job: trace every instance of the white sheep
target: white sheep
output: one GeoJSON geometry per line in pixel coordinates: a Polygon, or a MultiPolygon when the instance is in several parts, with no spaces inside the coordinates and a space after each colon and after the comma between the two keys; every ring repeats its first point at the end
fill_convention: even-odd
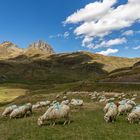
{"type": "Polygon", "coordinates": [[[123,100],[120,102],[119,103],[120,105],[118,107],[118,115],[123,114],[127,112],[130,112],[135,105],[136,105],[134,101],[127,99],[128,100],[123,100]]]}
{"type": "Polygon", "coordinates": [[[27,103],[27,104],[19,107],[13,110],[10,115],[10,119],[13,118],[23,117],[28,115],[29,111],[32,115],[32,104],[31,103],[27,103]]]}
{"type": "Polygon", "coordinates": [[[114,122],[116,120],[117,114],[117,104],[116,106],[114,103],[110,104],[109,108],[108,109],[108,110],[104,116],[104,120],[107,122],[114,122]]]}
{"type": "Polygon", "coordinates": [[[114,102],[110,102],[106,104],[103,110],[105,114],[106,113],[107,113],[110,107],[116,106],[114,102]]]}
{"type": "Polygon", "coordinates": [[[72,99],[70,103],[71,105],[78,106],[83,106],[83,102],[84,104],[83,100],[79,99],[72,99]]]}
{"type": "Polygon", "coordinates": [[[64,100],[60,103],[63,104],[68,105],[69,104],[69,100],[64,100]]]}
{"type": "Polygon", "coordinates": [[[133,111],[132,109],[131,113],[129,113],[127,118],[130,124],[131,123],[136,123],[134,122],[140,123],[140,106],[138,107],[136,107],[133,111]]]}
{"type": "Polygon", "coordinates": [[[5,108],[4,112],[2,114],[3,117],[5,117],[10,114],[13,110],[17,108],[17,105],[12,105],[10,106],[5,108]]]}
{"type": "Polygon", "coordinates": [[[53,122],[53,125],[55,125],[55,121],[58,119],[65,118],[64,126],[67,122],[70,123],[69,117],[70,113],[70,108],[69,106],[64,104],[59,104],[57,101],[57,103],[50,107],[45,113],[46,114],[44,114],[40,117],[38,118],[38,122],[37,122],[39,126],[43,125],[45,121],[49,121],[53,122]]]}
{"type": "Polygon", "coordinates": [[[43,101],[37,102],[34,106],[33,104],[32,109],[38,109],[36,108],[44,107],[50,105],[51,102],[47,100],[48,101],[43,101]]]}

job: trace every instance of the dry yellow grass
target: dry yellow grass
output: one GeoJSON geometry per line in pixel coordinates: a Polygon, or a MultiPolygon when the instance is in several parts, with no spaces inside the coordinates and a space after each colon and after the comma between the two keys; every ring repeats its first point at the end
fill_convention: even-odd
{"type": "Polygon", "coordinates": [[[0,102],[4,102],[2,103],[7,102],[9,102],[20,96],[25,95],[27,90],[25,89],[24,89],[16,88],[18,89],[14,88],[10,88],[0,87],[0,102]]]}

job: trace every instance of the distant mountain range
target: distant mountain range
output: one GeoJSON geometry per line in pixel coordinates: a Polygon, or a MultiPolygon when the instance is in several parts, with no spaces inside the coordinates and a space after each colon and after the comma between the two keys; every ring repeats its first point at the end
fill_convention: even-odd
{"type": "MultiPolygon", "coordinates": [[[[55,54],[53,48],[47,43],[43,41],[39,41],[31,44],[28,48],[24,49],[20,49],[17,45],[7,41],[0,44],[0,82],[9,82],[35,83],[56,84],[81,81],[117,81],[116,79],[120,79],[118,81],[122,81],[125,79],[120,77],[128,76],[133,73],[129,81],[140,81],[140,78],[138,78],[140,71],[139,66],[140,62],[140,58],[132,58],[134,59],[100,55],[83,51],[79,52],[67,53],[55,54]]],[[[129,79],[125,77],[126,81],[129,79]]]]}
{"type": "Polygon", "coordinates": [[[51,55],[49,54],[54,54],[54,50],[52,48],[49,44],[45,42],[40,40],[41,41],[35,42],[29,45],[26,49],[22,49],[18,47],[18,46],[11,42],[7,41],[4,42],[0,44],[0,59],[12,58],[16,57],[20,55],[33,56],[39,54],[46,54],[51,55]]]}

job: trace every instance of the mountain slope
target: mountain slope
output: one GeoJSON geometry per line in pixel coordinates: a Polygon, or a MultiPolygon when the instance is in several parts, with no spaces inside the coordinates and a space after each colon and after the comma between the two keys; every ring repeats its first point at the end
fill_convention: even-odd
{"type": "Polygon", "coordinates": [[[131,67],[128,67],[120,69],[115,70],[110,73],[109,73],[108,77],[103,80],[103,81],[112,82],[140,82],[140,61],[139,61],[136,63],[131,67]]]}
{"type": "Polygon", "coordinates": [[[66,53],[60,54],[46,55],[48,54],[36,55],[32,56],[22,55],[16,57],[8,60],[1,60],[0,63],[0,76],[2,80],[0,81],[19,82],[30,82],[45,83],[49,84],[73,82],[78,81],[96,80],[103,77],[108,75],[109,72],[116,69],[117,68],[121,68],[125,66],[131,66],[135,63],[140,59],[134,59],[122,58],[107,56],[100,55],[87,52],[76,52],[74,53],[66,53]]]}

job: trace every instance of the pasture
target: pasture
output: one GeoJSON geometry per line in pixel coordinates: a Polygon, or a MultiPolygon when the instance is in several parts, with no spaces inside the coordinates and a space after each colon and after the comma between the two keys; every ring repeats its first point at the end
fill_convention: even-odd
{"type": "MultiPolygon", "coordinates": [[[[121,139],[126,140],[140,140],[140,124],[129,124],[126,119],[126,115],[118,117],[116,123],[106,123],[103,118],[104,114],[103,111],[104,103],[94,102],[89,99],[88,95],[69,95],[68,98],[78,98],[84,100],[84,105],[82,109],[76,108],[72,108],[71,115],[71,124],[63,126],[63,120],[58,121],[55,126],[45,125],[39,127],[37,124],[37,118],[41,115],[46,111],[47,107],[44,107],[40,109],[33,111],[33,115],[29,117],[25,118],[18,119],[0,118],[0,140],[67,140],[96,140],[117,140],[121,139]]],[[[18,105],[23,104],[29,102],[35,103],[36,102],[44,99],[53,100],[57,93],[65,92],[71,89],[75,91],[81,86],[76,83],[68,83],[70,84],[56,85],[50,86],[42,85],[34,86],[7,84],[1,85],[1,89],[11,89],[10,87],[21,89],[27,92],[26,94],[19,96],[5,105],[1,105],[0,110],[0,115],[6,105],[14,103],[18,105]]],[[[80,89],[84,91],[84,90],[88,89],[90,91],[94,89],[88,85],[80,89]]],[[[129,92],[129,94],[135,93],[139,94],[139,90],[135,89],[129,92]]],[[[139,104],[139,95],[136,101],[139,104]]],[[[123,91],[125,89],[122,85],[123,91]]],[[[130,87],[127,86],[126,90],[130,87]]],[[[114,88],[115,91],[118,88],[114,88]]],[[[20,89],[18,93],[21,93],[20,89]]],[[[107,86],[103,88],[107,88],[107,86]]],[[[109,88],[111,89],[113,90],[113,88],[109,88]]],[[[114,86],[109,86],[112,87],[114,86]]],[[[96,88],[98,87],[93,87],[96,88]]]]}

